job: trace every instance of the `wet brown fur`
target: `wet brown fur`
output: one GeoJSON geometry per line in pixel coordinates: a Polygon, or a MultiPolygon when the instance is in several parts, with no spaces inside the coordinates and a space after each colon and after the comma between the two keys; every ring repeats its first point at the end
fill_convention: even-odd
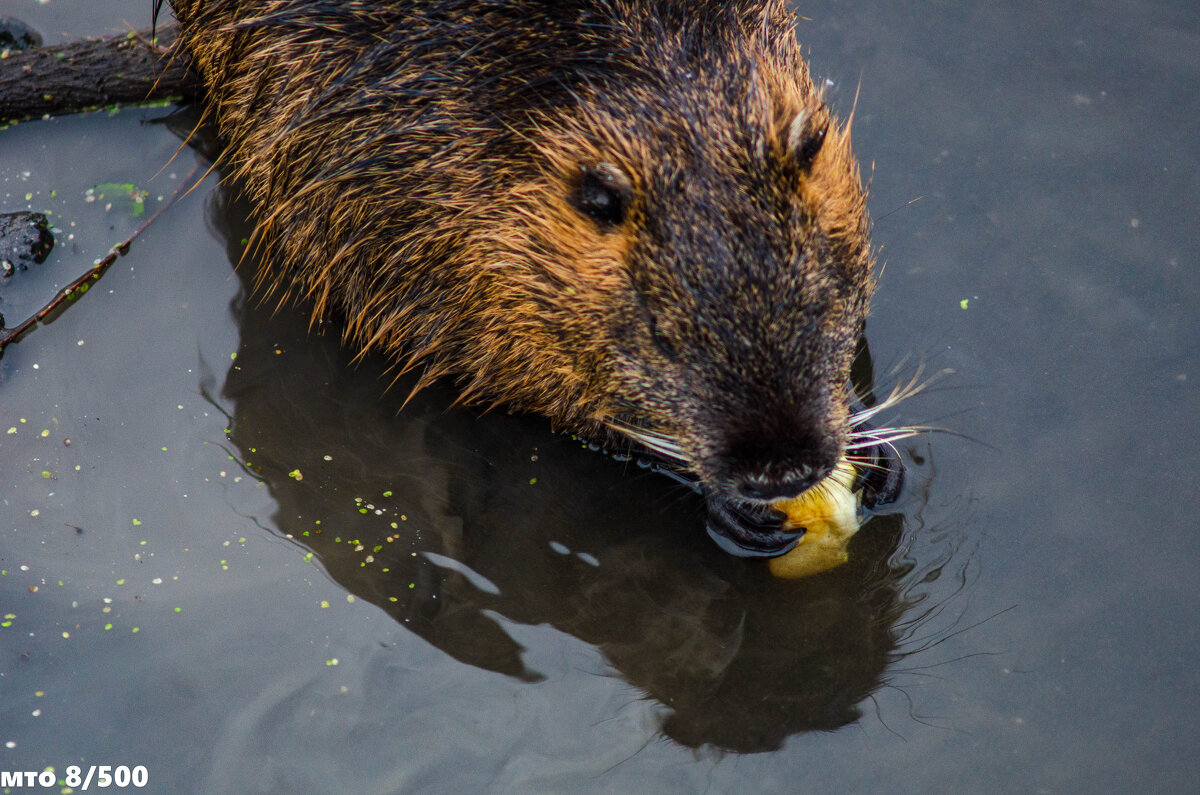
{"type": "Polygon", "coordinates": [[[810,78],[794,34],[794,18],[778,0],[678,4],[654,0],[572,2],[429,0],[422,2],[243,0],[173,0],[185,44],[206,81],[211,110],[229,141],[228,164],[261,213],[255,241],[272,265],[259,286],[264,297],[310,300],[315,321],[341,317],[352,345],[393,356],[403,369],[424,367],[421,386],[446,374],[460,379],[463,400],[540,412],[560,425],[596,438],[621,427],[648,430],[673,440],[680,465],[698,474],[709,493],[736,497],[745,478],[786,479],[790,471],[829,469],[847,442],[848,369],[873,286],[864,193],[846,125],[832,118],[810,78]],[[632,195],[620,224],[606,226],[578,209],[581,173],[601,166],[627,177],[632,195]]]}

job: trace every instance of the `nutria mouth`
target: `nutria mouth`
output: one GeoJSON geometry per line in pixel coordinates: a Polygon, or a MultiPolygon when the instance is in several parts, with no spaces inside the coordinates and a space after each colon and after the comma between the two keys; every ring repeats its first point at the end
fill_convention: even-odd
{"type": "MultiPolygon", "coordinates": [[[[773,492],[768,496],[755,499],[716,488],[695,474],[689,474],[677,444],[667,437],[626,423],[612,426],[644,450],[649,458],[640,459],[658,471],[687,486],[705,498],[707,514],[706,533],[724,551],[738,557],[773,557],[786,554],[804,537],[805,528],[784,529],[785,514],[775,506],[819,487],[829,472],[818,472],[801,487],[773,492]]],[[[858,408],[851,415],[851,442],[846,452],[856,474],[849,490],[859,494],[862,508],[868,511],[895,502],[903,484],[905,468],[893,443],[924,430],[916,427],[877,428],[865,420],[921,390],[915,377],[912,382],[897,388],[882,405],[871,409],[858,408]]]]}
{"type": "MultiPolygon", "coordinates": [[[[804,534],[803,527],[793,531],[784,530],[784,514],[767,503],[739,501],[722,494],[706,493],[707,534],[722,550],[739,557],[773,557],[785,554],[795,547],[804,534]]],[[[861,491],[863,507],[869,510],[896,501],[903,483],[904,466],[894,448],[888,444],[879,444],[859,450],[856,455],[858,476],[850,491],[861,491]]],[[[859,430],[870,432],[860,424],[859,430]]],[[[799,496],[799,492],[787,496],[799,496]]]]}

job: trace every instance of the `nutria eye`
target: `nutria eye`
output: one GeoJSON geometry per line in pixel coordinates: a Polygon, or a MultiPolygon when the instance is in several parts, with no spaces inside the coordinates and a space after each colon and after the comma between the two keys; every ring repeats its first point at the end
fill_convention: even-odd
{"type": "Polygon", "coordinates": [[[679,362],[679,357],[678,350],[674,344],[660,329],[655,319],[651,318],[650,323],[650,329],[652,338],[661,353],[672,362],[679,362]]]}
{"type": "Polygon", "coordinates": [[[811,167],[825,140],[829,125],[829,117],[817,118],[814,112],[806,110],[798,112],[790,125],[788,137],[788,147],[800,169],[806,171],[811,167]]]}
{"type": "Polygon", "coordinates": [[[602,163],[596,166],[583,169],[573,203],[580,212],[590,217],[603,228],[608,229],[621,225],[627,216],[633,193],[629,179],[618,169],[609,163],[602,163]]]}

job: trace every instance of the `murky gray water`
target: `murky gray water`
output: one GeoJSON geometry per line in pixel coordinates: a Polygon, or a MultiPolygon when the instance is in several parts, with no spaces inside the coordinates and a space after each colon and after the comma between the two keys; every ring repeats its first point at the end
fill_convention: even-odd
{"type": "MultiPolygon", "coordinates": [[[[1200,15],[1190,3],[1109,2],[1053,4],[805,3],[802,35],[840,110],[856,102],[855,145],[873,172],[871,205],[886,267],[868,333],[880,385],[948,368],[937,388],[901,407],[896,420],[940,424],[976,441],[940,434],[911,443],[909,491],[895,515],[877,518],[857,536],[853,563],[821,579],[782,583],[709,547],[696,498],[661,477],[609,459],[531,419],[446,410],[449,394],[431,391],[398,413],[403,391],[385,394],[382,362],[352,366],[333,338],[308,334],[301,312],[272,313],[247,301],[233,266],[245,233],[243,211],[227,205],[212,179],[158,219],[79,303],[4,353],[0,375],[0,772],[84,764],[146,765],[152,791],[771,791],[1190,791],[1196,778],[1197,534],[1187,498],[1194,490],[1200,234],[1195,90],[1200,83],[1200,15]]],[[[206,160],[180,146],[160,107],[62,118],[0,130],[0,209],[52,212],[58,244],[50,260],[0,284],[0,310],[13,324],[128,235],[206,160]],[[147,190],[146,213],[93,189],[108,182],[147,190]]],[[[0,0],[0,13],[25,18],[52,41],[148,24],[146,0],[0,0]]]]}

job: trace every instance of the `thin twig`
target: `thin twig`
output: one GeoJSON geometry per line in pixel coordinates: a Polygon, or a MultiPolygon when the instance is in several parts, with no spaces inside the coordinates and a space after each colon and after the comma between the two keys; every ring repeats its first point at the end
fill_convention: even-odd
{"type": "Polygon", "coordinates": [[[98,280],[119,256],[127,253],[133,241],[139,236],[167,210],[197,185],[191,185],[185,193],[182,188],[192,181],[201,164],[197,164],[172,194],[169,200],[161,206],[122,243],[114,247],[89,270],[62,289],[41,309],[11,329],[0,329],[0,357],[8,344],[17,342],[24,333],[48,316],[65,302],[71,301],[88,290],[91,282],[98,280]]]}

